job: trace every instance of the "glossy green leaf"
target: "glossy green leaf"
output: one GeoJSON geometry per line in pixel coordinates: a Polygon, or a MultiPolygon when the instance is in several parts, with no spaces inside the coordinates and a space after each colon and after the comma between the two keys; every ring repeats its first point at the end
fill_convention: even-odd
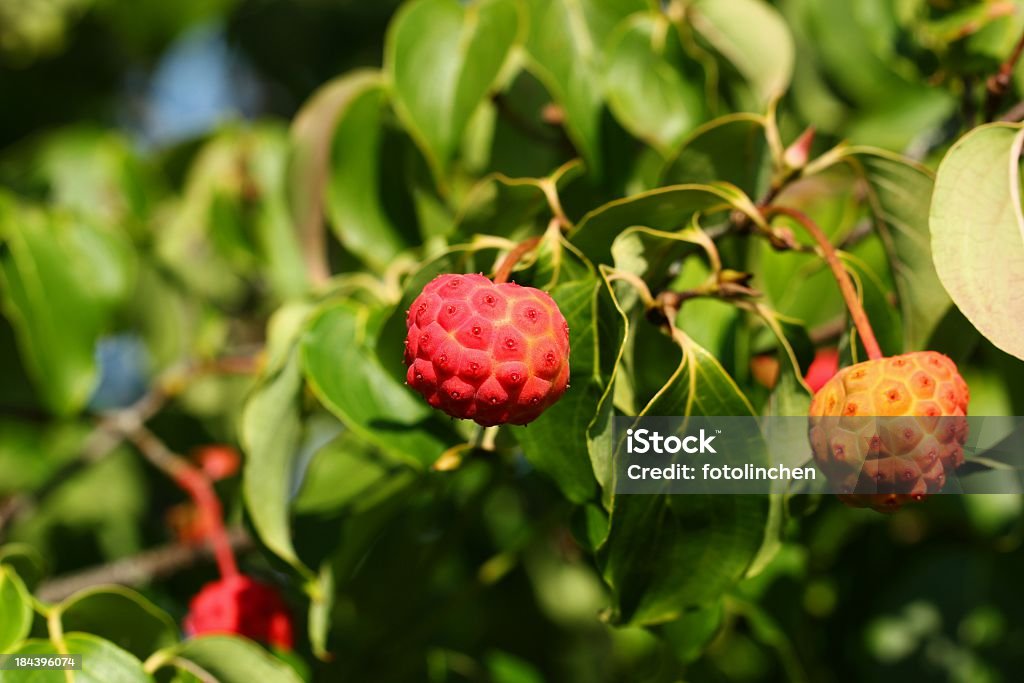
{"type": "Polygon", "coordinates": [[[696,0],[690,9],[690,20],[696,30],[747,79],[762,105],[784,93],[791,80],[795,56],[795,46],[787,25],[774,7],[762,0],[696,0]]]}
{"type": "Polygon", "coordinates": [[[674,30],[666,16],[660,13],[634,15],[620,24],[609,39],[605,83],[609,107],[625,128],[638,138],[647,142],[666,155],[700,122],[703,112],[703,91],[701,84],[692,82],[678,67],[680,47],[674,30]]]}
{"type": "Polygon", "coordinates": [[[528,0],[530,28],[526,46],[529,59],[528,67],[543,83],[564,111],[566,131],[594,174],[600,176],[604,173],[601,145],[601,117],[603,106],[603,46],[613,28],[631,13],[650,9],[646,0],[528,0]]]}
{"type": "MultiPolygon", "coordinates": [[[[82,669],[70,673],[59,670],[42,670],[29,672],[5,670],[0,672],[0,683],[151,683],[153,679],[143,668],[142,663],[129,653],[110,642],[91,634],[72,632],[65,635],[63,645],[68,653],[82,655],[82,669]]],[[[53,655],[61,651],[57,644],[48,640],[32,639],[24,642],[17,648],[7,651],[8,654],[31,656],[38,655],[53,655]]]]}
{"type": "Polygon", "coordinates": [[[868,186],[867,203],[888,255],[902,314],[904,351],[924,349],[936,326],[950,306],[950,301],[936,274],[932,259],[928,216],[932,195],[933,177],[926,169],[896,155],[880,150],[853,148],[846,153],[858,162],[868,186]]]}
{"type": "Polygon", "coordinates": [[[107,586],[87,589],[75,594],[60,604],[61,621],[65,631],[81,631],[103,638],[143,660],[158,649],[172,645],[178,641],[179,628],[168,614],[137,592],[120,586],[107,586]]]}
{"type": "Polygon", "coordinates": [[[720,117],[700,127],[684,140],[660,172],[661,184],[682,184],[728,182],[740,188],[750,197],[761,197],[767,186],[771,172],[771,160],[768,151],[764,118],[760,115],[741,113],[720,117]]]}
{"type": "Polygon", "coordinates": [[[240,637],[224,635],[209,635],[189,639],[174,647],[160,651],[154,657],[165,663],[171,663],[187,671],[193,670],[221,683],[251,683],[255,681],[270,683],[300,683],[301,679],[291,667],[274,657],[256,643],[240,637]]]}
{"type": "Polygon", "coordinates": [[[328,514],[346,510],[356,512],[372,506],[406,482],[414,473],[406,464],[373,447],[346,430],[317,451],[304,474],[303,480],[294,502],[296,514],[328,514]]]}
{"type": "Polygon", "coordinates": [[[1022,214],[1020,192],[1020,155],[1024,132],[1019,125],[994,124],[977,128],[962,138],[950,149],[938,170],[930,216],[933,258],[939,278],[958,308],[977,329],[999,348],[1024,360],[1024,263],[1024,218],[1022,214]]]}
{"type": "Polygon", "coordinates": [[[583,173],[583,164],[578,160],[573,160],[563,165],[546,178],[512,178],[499,173],[485,177],[470,190],[461,207],[457,219],[456,233],[467,238],[477,233],[490,235],[509,236],[517,229],[527,225],[548,207],[544,189],[546,182],[551,183],[556,190],[561,191],[583,173]]]}
{"type": "Polygon", "coordinates": [[[521,31],[521,8],[512,0],[479,0],[465,5],[455,0],[417,0],[404,7],[389,28],[386,51],[386,68],[392,81],[395,107],[440,179],[458,147],[472,115],[494,83],[521,31]]]}
{"type": "MultiPolygon", "coordinates": [[[[430,428],[434,410],[414,392],[391,377],[380,364],[375,355],[372,338],[367,337],[369,309],[348,302],[326,307],[313,320],[302,342],[302,362],[305,375],[317,397],[350,429],[368,442],[411,464],[425,466],[431,464],[451,445],[442,430],[430,428]]],[[[397,346],[393,353],[401,355],[401,348],[397,346]]]]}
{"type": "Polygon", "coordinates": [[[22,357],[48,407],[62,416],[77,411],[87,402],[98,379],[94,356],[97,340],[111,326],[115,309],[127,294],[131,285],[133,257],[124,240],[114,233],[102,230],[67,216],[22,209],[0,196],[0,235],[5,239],[6,253],[0,254],[0,302],[17,335],[22,357]]]}
{"type": "MultiPolygon", "coordinates": [[[[643,624],[663,623],[679,618],[690,608],[712,604],[742,578],[763,544],[769,511],[769,497],[757,495],[694,495],[613,495],[609,535],[598,556],[605,579],[612,588],[614,600],[612,619],[618,623],[643,624]]],[[[716,359],[677,330],[673,335],[682,355],[677,369],[641,414],[686,416],[695,415],[753,415],[752,406],[716,359]]],[[[760,454],[752,452],[749,457],[756,462],[760,454]]]]}
{"type": "MultiPolygon", "coordinates": [[[[607,508],[611,500],[613,481],[613,419],[615,415],[616,390],[624,384],[622,365],[631,331],[631,322],[615,292],[613,285],[609,280],[609,268],[605,265],[601,268],[602,286],[598,296],[599,321],[615,321],[598,327],[599,334],[605,329],[612,328],[615,332],[614,338],[602,335],[598,350],[602,357],[602,368],[607,367],[605,386],[598,403],[595,415],[587,430],[587,445],[593,471],[602,489],[602,502],[607,508]]],[[[607,534],[607,522],[604,527],[607,534]]]]}
{"type": "Polygon", "coordinates": [[[293,305],[279,311],[271,321],[268,348],[270,353],[266,373],[245,403],[241,423],[241,439],[248,459],[243,472],[243,488],[248,509],[254,526],[267,547],[301,571],[309,572],[298,558],[291,540],[289,507],[296,459],[298,455],[302,432],[298,402],[303,386],[303,380],[297,340],[309,311],[306,305],[293,305]]]}
{"type": "Polygon", "coordinates": [[[289,191],[291,211],[305,251],[320,260],[325,260],[324,210],[331,214],[332,227],[342,244],[364,259],[373,260],[375,250],[385,251],[384,260],[398,250],[392,241],[394,230],[387,224],[377,203],[377,157],[380,128],[382,78],[377,72],[367,70],[353,72],[335,79],[320,87],[296,115],[291,128],[293,153],[289,168],[289,191]],[[366,238],[366,225],[380,233],[378,243],[366,238]],[[351,168],[358,165],[363,173],[353,175],[351,168]],[[364,105],[361,117],[358,105],[362,100],[372,107],[364,105]]]}
{"type": "Polygon", "coordinates": [[[686,226],[696,212],[710,213],[723,210],[738,209],[754,212],[753,204],[741,191],[732,186],[723,183],[703,185],[680,185],[667,187],[612,201],[586,214],[569,235],[570,241],[588,258],[595,263],[610,264],[610,250],[615,237],[625,229],[632,226],[644,226],[660,230],[680,229],[686,226]]]}
{"type": "Polygon", "coordinates": [[[24,584],[11,567],[0,564],[0,651],[7,653],[28,635],[31,627],[33,614],[29,595],[24,584]]]}
{"type": "Polygon", "coordinates": [[[342,244],[373,268],[383,270],[392,259],[415,242],[415,230],[397,224],[394,212],[388,210],[385,146],[386,133],[385,120],[387,97],[383,78],[377,71],[359,70],[341,77],[323,87],[299,114],[293,127],[296,153],[292,168],[293,206],[307,245],[322,239],[322,213],[325,209],[334,234],[342,244]]]}

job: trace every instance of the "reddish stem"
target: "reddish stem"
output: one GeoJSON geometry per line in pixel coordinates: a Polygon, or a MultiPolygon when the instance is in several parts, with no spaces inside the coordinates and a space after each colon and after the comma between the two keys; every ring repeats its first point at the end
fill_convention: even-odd
{"type": "Polygon", "coordinates": [[[496,283],[502,283],[507,282],[515,266],[521,258],[535,248],[540,242],[542,238],[539,235],[525,240],[519,244],[509,252],[496,271],[493,281],[496,283]]]}
{"type": "Polygon", "coordinates": [[[223,522],[223,512],[221,504],[209,479],[199,470],[188,465],[175,476],[176,483],[188,493],[199,510],[203,523],[203,527],[207,534],[220,572],[224,579],[239,575],[237,564],[227,532],[223,522]]]}
{"type": "Polygon", "coordinates": [[[835,249],[821,228],[803,212],[788,207],[770,206],[762,211],[767,219],[774,215],[784,215],[792,219],[803,227],[817,243],[837,282],[842,295],[868,356],[872,361],[884,358],[867,315],[857,295],[856,290],[849,274],[845,269],[835,249]]]}
{"type": "Polygon", "coordinates": [[[219,570],[223,578],[231,578],[239,574],[231,543],[223,522],[222,506],[210,480],[201,470],[182,457],[172,452],[154,434],[140,426],[127,432],[128,437],[151,463],[166,474],[190,496],[200,513],[205,531],[212,547],[219,570]]]}
{"type": "Polygon", "coordinates": [[[997,73],[987,79],[986,84],[987,95],[985,110],[986,121],[993,121],[999,106],[1009,89],[1014,69],[1024,53],[1024,34],[1022,34],[1011,53],[1001,65],[997,73]]]}

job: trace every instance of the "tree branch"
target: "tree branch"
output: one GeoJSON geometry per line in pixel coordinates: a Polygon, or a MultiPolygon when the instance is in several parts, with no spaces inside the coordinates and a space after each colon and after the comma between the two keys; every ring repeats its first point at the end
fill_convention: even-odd
{"type": "MultiPolygon", "coordinates": [[[[35,592],[42,601],[57,602],[81,590],[96,586],[113,584],[136,587],[145,585],[187,569],[201,562],[209,561],[214,554],[206,546],[187,546],[175,543],[148,550],[133,556],[122,558],[109,563],[75,572],[44,581],[35,592]]],[[[253,540],[243,528],[237,527],[228,531],[228,539],[234,552],[244,552],[253,547],[253,540]]]]}
{"type": "Polygon", "coordinates": [[[989,122],[993,120],[1000,105],[1009,89],[1013,72],[1024,51],[1024,34],[1023,32],[1012,52],[1001,65],[997,73],[989,77],[986,82],[987,97],[985,107],[985,121],[989,122]]]}

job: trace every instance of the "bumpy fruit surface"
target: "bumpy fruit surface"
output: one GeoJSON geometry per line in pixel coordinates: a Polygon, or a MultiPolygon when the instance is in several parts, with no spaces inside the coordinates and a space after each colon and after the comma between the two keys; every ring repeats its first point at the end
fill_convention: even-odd
{"type": "Polygon", "coordinates": [[[287,650],[293,648],[293,628],[290,614],[284,601],[273,587],[243,575],[236,575],[206,584],[191,601],[189,612],[183,623],[185,633],[189,636],[210,633],[239,634],[259,642],[287,650]]]}
{"type": "Polygon", "coordinates": [[[569,331],[567,323],[550,295],[540,290],[511,283],[496,284],[482,275],[444,274],[430,282],[412,304],[407,315],[408,334],[405,343],[405,362],[408,367],[407,384],[418,392],[433,406],[456,418],[471,419],[484,426],[508,423],[521,425],[531,422],[559,399],[569,385],[569,331]]]}
{"type": "Polygon", "coordinates": [[[809,435],[815,461],[847,504],[892,512],[909,500],[919,500],[942,489],[948,475],[962,463],[967,430],[966,415],[970,392],[952,360],[937,352],[918,352],[856,364],[840,371],[816,393],[810,408],[809,435]]]}

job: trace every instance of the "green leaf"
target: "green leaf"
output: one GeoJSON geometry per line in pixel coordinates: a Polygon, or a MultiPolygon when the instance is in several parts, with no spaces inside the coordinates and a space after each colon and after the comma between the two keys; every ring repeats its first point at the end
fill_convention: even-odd
{"type": "Polygon", "coordinates": [[[635,14],[620,24],[610,37],[607,52],[606,90],[609,107],[626,129],[638,138],[647,142],[666,157],[703,116],[703,88],[698,84],[694,84],[678,68],[680,46],[669,20],[661,13],[635,14]]]}
{"type": "Polygon", "coordinates": [[[152,660],[163,663],[172,662],[176,664],[180,661],[188,666],[178,666],[186,671],[197,669],[220,683],[251,683],[256,681],[270,683],[301,683],[301,679],[292,668],[274,657],[256,643],[240,637],[223,635],[209,635],[189,639],[177,646],[157,652],[152,660]]]}
{"type": "Polygon", "coordinates": [[[317,451],[304,474],[302,485],[293,504],[297,514],[331,514],[346,509],[357,512],[372,506],[407,482],[413,472],[407,466],[368,444],[350,431],[345,431],[317,451]]]}
{"type": "Polygon", "coordinates": [[[724,182],[728,182],[740,188],[750,197],[759,197],[763,195],[771,175],[771,163],[765,130],[764,117],[755,114],[737,113],[718,118],[700,127],[682,142],[672,158],[667,161],[660,174],[661,185],[724,182]]]}
{"type": "Polygon", "coordinates": [[[36,172],[47,186],[53,203],[104,224],[121,223],[140,236],[155,204],[154,178],[150,168],[142,163],[133,150],[130,141],[116,133],[93,128],[76,126],[58,131],[45,139],[33,163],[36,172]]]}
{"type": "MultiPolygon", "coordinates": [[[[756,495],[613,495],[609,534],[598,555],[604,577],[612,589],[615,602],[612,618],[615,623],[642,624],[664,623],[681,617],[688,609],[713,603],[742,578],[763,544],[769,512],[769,496],[756,495]]],[[[673,337],[682,352],[678,368],[648,405],[641,411],[641,415],[708,416],[739,416],[754,415],[749,402],[715,358],[676,329],[673,337]]],[[[766,454],[750,453],[749,458],[755,462],[766,454]]]]}
{"type": "Polygon", "coordinates": [[[722,626],[725,614],[724,604],[720,601],[704,607],[687,611],[678,619],[666,624],[658,629],[658,635],[671,645],[675,655],[685,663],[697,660],[722,626]]]}
{"type": "Polygon", "coordinates": [[[276,124],[263,124],[246,128],[229,128],[219,133],[202,147],[190,167],[183,196],[157,233],[157,254],[166,266],[190,289],[223,305],[239,304],[251,279],[265,279],[281,299],[300,295],[307,289],[307,273],[288,204],[288,169],[290,146],[286,129],[276,124]]]}
{"type": "Polygon", "coordinates": [[[928,215],[932,196],[933,178],[926,169],[896,155],[885,151],[865,148],[852,148],[844,155],[856,160],[867,182],[867,203],[888,255],[902,314],[904,351],[924,349],[936,326],[945,314],[951,303],[936,274],[932,258],[928,215]]]}
{"type": "Polygon", "coordinates": [[[387,71],[392,81],[395,109],[423,151],[439,181],[460,144],[471,117],[498,77],[509,53],[519,37],[522,22],[519,4],[511,0],[477,0],[465,6],[456,0],[417,0],[404,6],[389,27],[385,59],[387,71]]]}
{"type": "Polygon", "coordinates": [[[689,18],[694,28],[721,54],[730,62],[751,85],[761,104],[765,104],[786,91],[792,77],[795,55],[795,46],[787,25],[776,9],[762,0],[696,0],[690,8],[689,18]]]}
{"type": "Polygon", "coordinates": [[[957,100],[952,91],[929,84],[925,75],[915,72],[898,51],[900,39],[892,16],[894,3],[873,2],[867,7],[859,3],[788,0],[780,6],[800,38],[797,68],[799,79],[794,85],[793,94],[805,118],[823,124],[821,128],[860,143],[896,150],[904,149],[924,133],[940,126],[956,110],[957,100]]]}
{"type": "Polygon", "coordinates": [[[29,634],[33,617],[30,597],[24,584],[12,568],[5,565],[0,565],[0,651],[7,653],[29,634]]]}
{"type": "MultiPolygon", "coordinates": [[[[138,659],[115,645],[99,637],[85,633],[68,633],[63,639],[63,645],[68,654],[82,654],[82,669],[70,673],[58,670],[35,671],[30,673],[8,670],[0,672],[0,683],[145,683],[153,680],[146,672],[138,659]]],[[[25,656],[44,655],[53,655],[61,651],[57,644],[48,640],[32,639],[23,642],[19,647],[6,653],[25,656]]]]}
{"type": "Polygon", "coordinates": [[[560,191],[583,173],[583,164],[577,159],[566,163],[546,178],[512,178],[499,173],[489,175],[473,186],[463,202],[456,220],[456,234],[467,237],[477,234],[509,236],[518,228],[528,225],[548,206],[545,194],[545,183],[549,183],[556,191],[560,191]]]}
{"type": "MultiPolygon", "coordinates": [[[[444,429],[432,428],[433,410],[410,389],[399,383],[386,372],[376,357],[373,345],[374,339],[368,337],[370,310],[348,301],[325,308],[315,317],[303,339],[301,348],[303,369],[314,392],[323,404],[354,432],[362,438],[403,461],[421,467],[430,465],[452,444],[444,429]]],[[[401,347],[395,347],[394,354],[401,355],[401,347]]]]}
{"type": "Polygon", "coordinates": [[[168,614],[152,603],[138,592],[118,586],[108,586],[88,589],[75,594],[59,605],[61,622],[65,631],[83,631],[105,639],[141,659],[147,657],[158,649],[172,645],[178,641],[179,628],[168,614]]]}
{"type": "Polygon", "coordinates": [[[598,342],[597,298],[600,282],[595,276],[559,284],[550,292],[569,325],[571,349],[570,360],[570,387],[559,401],[529,425],[512,429],[528,460],[539,470],[552,477],[569,500],[580,503],[593,499],[597,490],[595,478],[588,455],[586,434],[588,427],[593,420],[604,388],[596,347],[598,342]]]}
{"type": "MultiPolygon", "coordinates": [[[[587,442],[592,468],[602,489],[602,501],[607,507],[611,500],[614,466],[612,455],[614,450],[612,429],[615,410],[616,389],[622,384],[623,364],[627,343],[630,338],[630,319],[615,294],[612,284],[608,279],[609,270],[607,266],[601,266],[602,285],[598,300],[599,340],[598,351],[601,356],[602,377],[608,377],[604,382],[604,390],[599,400],[596,413],[587,430],[587,442]]],[[[605,536],[607,533],[607,522],[605,522],[605,536]]]]}
{"type": "Polygon", "coordinates": [[[530,30],[526,46],[529,59],[528,68],[545,86],[564,111],[566,131],[593,173],[600,177],[605,172],[601,149],[602,81],[603,68],[602,48],[613,28],[630,14],[651,8],[645,0],[529,0],[530,30]]]}
{"type": "Polygon", "coordinates": [[[30,592],[38,585],[46,573],[46,564],[39,549],[29,543],[17,542],[0,546],[0,566],[5,565],[11,568],[19,577],[30,592]]]}
{"type": "Polygon", "coordinates": [[[686,226],[696,212],[708,213],[731,209],[756,212],[750,200],[736,187],[722,183],[703,185],[698,184],[671,186],[612,201],[586,214],[569,235],[570,241],[593,263],[611,264],[611,247],[616,236],[626,228],[638,225],[660,230],[675,230],[686,226]]]}
{"type": "Polygon", "coordinates": [[[3,310],[16,330],[22,357],[48,407],[56,413],[66,415],[81,409],[90,397],[97,379],[94,351],[99,337],[111,326],[115,309],[126,296],[131,285],[133,258],[124,240],[114,233],[101,230],[67,216],[20,209],[0,196],[0,233],[4,236],[7,250],[0,258],[0,280],[3,310]]]}
{"type": "Polygon", "coordinates": [[[1024,218],[1022,214],[1020,192],[1020,155],[1024,132],[1020,125],[993,124],[976,128],[962,138],[949,150],[938,170],[930,216],[933,255],[938,276],[956,305],[971,323],[997,347],[1024,360],[1024,253],[1024,218]]]}
{"type": "Polygon", "coordinates": [[[311,573],[299,559],[291,541],[289,507],[294,469],[302,434],[298,401],[303,387],[303,381],[297,339],[309,312],[308,305],[297,304],[280,309],[271,320],[268,345],[268,366],[265,374],[246,402],[241,419],[241,440],[248,458],[243,473],[243,487],[247,507],[255,528],[266,546],[306,575],[311,573]]]}
{"type": "Polygon", "coordinates": [[[242,187],[239,205],[243,214],[249,219],[255,248],[265,269],[264,273],[274,292],[283,300],[300,296],[308,289],[308,275],[288,203],[288,184],[289,140],[284,131],[276,127],[263,126],[254,129],[243,151],[250,181],[259,190],[258,201],[253,209],[246,197],[246,189],[242,187]]]}
{"type": "Polygon", "coordinates": [[[293,206],[300,230],[307,245],[322,239],[322,213],[325,209],[334,233],[344,246],[374,269],[384,270],[396,255],[414,244],[416,231],[402,228],[387,207],[384,148],[386,135],[385,117],[387,98],[384,79],[378,71],[356,70],[323,86],[297,116],[291,132],[296,148],[291,171],[293,206]]]}
{"type": "Polygon", "coordinates": [[[544,192],[538,179],[528,178],[510,178],[501,174],[494,174],[483,179],[471,189],[456,220],[457,235],[469,236],[480,234],[510,236],[516,229],[528,224],[545,208],[546,202],[544,192]]]}

